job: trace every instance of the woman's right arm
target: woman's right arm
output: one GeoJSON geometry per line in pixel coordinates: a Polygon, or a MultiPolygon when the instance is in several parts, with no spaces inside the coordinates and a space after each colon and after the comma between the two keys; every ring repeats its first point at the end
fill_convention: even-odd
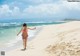
{"type": "Polygon", "coordinates": [[[22,27],[20,31],[17,35],[18,36],[20,34],[23,28],[22,27]]]}
{"type": "Polygon", "coordinates": [[[27,29],[33,30],[37,28],[35,27],[33,28],[29,28],[27,29]]]}

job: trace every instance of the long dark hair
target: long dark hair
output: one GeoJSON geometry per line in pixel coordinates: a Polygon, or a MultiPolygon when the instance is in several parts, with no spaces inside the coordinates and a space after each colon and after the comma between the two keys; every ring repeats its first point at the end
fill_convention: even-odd
{"type": "Polygon", "coordinates": [[[27,27],[27,24],[25,23],[24,22],[23,27],[27,27]]]}

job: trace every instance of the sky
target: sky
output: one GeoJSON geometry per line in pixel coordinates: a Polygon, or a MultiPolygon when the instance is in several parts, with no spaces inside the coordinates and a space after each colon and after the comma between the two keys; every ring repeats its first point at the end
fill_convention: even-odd
{"type": "Polygon", "coordinates": [[[30,19],[34,20],[32,19],[36,20],[41,19],[42,20],[44,19],[47,20],[45,19],[50,20],[61,20],[67,18],[69,18],[80,19],[80,2],[69,2],[66,0],[0,0],[0,20],[4,19],[2,20],[9,19],[30,19]]]}

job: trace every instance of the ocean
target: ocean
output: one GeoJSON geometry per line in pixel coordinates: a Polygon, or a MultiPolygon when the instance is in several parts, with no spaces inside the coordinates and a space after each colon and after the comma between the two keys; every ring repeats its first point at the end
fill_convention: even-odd
{"type": "MultiPolygon", "coordinates": [[[[0,25],[0,49],[4,49],[2,48],[13,46],[17,43],[22,40],[21,33],[18,37],[17,34],[20,30],[22,26],[23,22],[1,22],[0,25]]],[[[30,41],[40,30],[41,30],[43,26],[47,25],[56,24],[60,24],[65,22],[48,22],[50,23],[44,22],[26,22],[28,26],[28,27],[33,28],[33,27],[37,27],[37,29],[35,30],[28,30],[29,37],[28,37],[30,41]]],[[[20,44],[19,42],[18,47],[20,44]]]]}

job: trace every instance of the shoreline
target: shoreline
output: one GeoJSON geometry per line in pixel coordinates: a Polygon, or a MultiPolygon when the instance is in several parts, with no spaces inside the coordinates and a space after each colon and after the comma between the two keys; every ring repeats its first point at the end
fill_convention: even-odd
{"type": "MultiPolygon", "coordinates": [[[[32,47],[31,42],[33,42],[36,39],[38,34],[40,34],[41,31],[43,31],[43,29],[45,26],[50,26],[53,25],[53,26],[59,25],[59,24],[50,24],[50,25],[43,25],[43,26],[41,26],[42,28],[40,30],[38,30],[39,32],[36,32],[37,33],[37,35],[34,36],[34,37],[31,38],[30,40],[32,41],[29,41],[28,45],[29,45],[28,47],[29,48],[29,46],[31,45],[32,47]],[[30,44],[30,45],[29,44],[30,44]]],[[[22,47],[17,48],[20,51],[20,50],[22,47]]],[[[12,50],[10,49],[10,51],[7,51],[10,52],[12,50]]],[[[13,50],[16,50],[16,48],[14,49],[13,50]]],[[[62,22],[61,24],[63,24],[62,22]]]]}
{"type": "Polygon", "coordinates": [[[36,35],[34,39],[28,42],[27,50],[26,51],[22,51],[20,50],[22,47],[12,50],[8,52],[6,52],[6,56],[17,56],[15,55],[20,56],[27,56],[25,55],[30,56],[59,56],[57,55],[66,56],[72,56],[70,55],[79,56],[80,54],[80,50],[79,52],[80,48],[80,21],[73,21],[71,22],[66,23],[55,25],[48,25],[44,26],[42,30],[36,35]],[[76,24],[76,28],[75,26],[76,24]]]}
{"type": "MultiPolygon", "coordinates": [[[[21,36],[16,36],[16,39],[12,40],[12,41],[14,41],[14,42],[7,43],[7,46],[3,48],[0,48],[0,51],[5,51],[8,52],[12,50],[19,48],[22,46],[22,37],[21,36]],[[15,41],[17,41],[16,43],[15,41]],[[16,40],[14,41],[14,40],[16,40]],[[8,46],[8,45],[10,45],[8,46]],[[11,45],[12,44],[12,45],[11,45]],[[16,46],[16,47],[15,47],[16,46]]],[[[40,32],[40,30],[42,30],[42,28],[43,26],[36,26],[37,28],[36,31],[33,33],[34,35],[33,36],[30,36],[28,37],[29,38],[28,41],[30,41],[34,39],[37,33],[38,34],[40,32]]]]}
{"type": "MultiPolygon", "coordinates": [[[[8,43],[5,44],[6,47],[3,48],[3,47],[0,48],[0,51],[2,51],[3,50],[6,51],[5,49],[9,50],[8,49],[10,47],[11,49],[14,49],[14,48],[12,48],[16,43],[21,43],[21,41],[22,39],[20,39],[21,36],[18,37],[18,39],[17,39],[17,36],[13,36],[16,37],[14,40],[12,39],[12,40],[10,40],[8,43]],[[19,39],[19,40],[18,39],[19,39]],[[11,46],[11,47],[10,46],[11,46]]],[[[38,28],[42,28],[49,25],[57,25],[57,24],[54,24],[52,23],[52,24],[47,24],[47,25],[45,24],[44,25],[30,26],[29,27],[38,27],[38,28]]],[[[37,30],[35,34],[32,35],[36,35],[32,37],[30,36],[32,38],[29,38],[29,41],[35,38],[36,36],[41,29],[37,30]]],[[[20,29],[20,27],[17,28],[17,29],[19,28],[20,29]]],[[[62,23],[59,23],[62,24],[62,23]]],[[[31,35],[31,34],[28,34],[31,35]]],[[[12,29],[12,28],[11,28],[12,29]]],[[[20,45],[20,44],[19,45],[20,45]]]]}

